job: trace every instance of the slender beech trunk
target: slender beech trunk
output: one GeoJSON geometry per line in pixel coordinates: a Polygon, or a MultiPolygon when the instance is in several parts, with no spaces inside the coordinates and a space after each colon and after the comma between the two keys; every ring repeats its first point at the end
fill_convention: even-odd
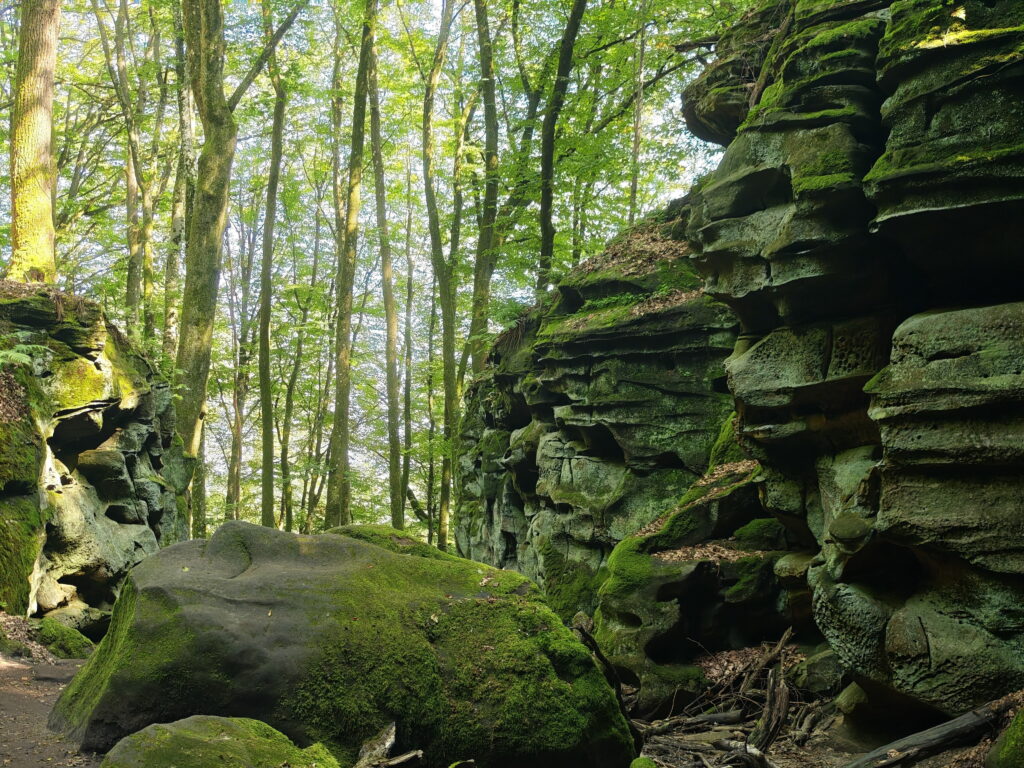
{"type": "Polygon", "coordinates": [[[11,116],[10,159],[12,212],[12,252],[6,275],[8,279],[21,282],[54,282],[56,278],[55,239],[53,208],[54,183],[52,141],[52,110],[60,14],[60,0],[22,0],[18,44],[18,58],[15,72],[11,116]]]}
{"type": "Polygon", "coordinates": [[[207,509],[206,482],[205,437],[201,437],[198,460],[191,482],[191,501],[190,505],[191,517],[191,535],[193,539],[203,539],[207,537],[207,509]]]}
{"type": "Polygon", "coordinates": [[[404,529],[404,488],[402,479],[399,425],[400,415],[397,337],[398,333],[398,319],[393,287],[393,271],[388,218],[381,130],[380,97],[377,78],[376,51],[371,50],[369,81],[371,140],[376,212],[380,244],[381,278],[386,330],[385,347],[388,453],[391,525],[397,529],[404,529]]]}
{"type": "MultiPolygon", "coordinates": [[[[294,526],[293,495],[290,454],[291,440],[291,430],[295,405],[295,395],[300,372],[304,362],[305,334],[310,312],[310,302],[308,298],[305,302],[299,302],[301,316],[297,333],[295,353],[286,387],[283,420],[280,441],[280,460],[282,491],[282,505],[285,530],[291,532],[294,526]]],[[[320,205],[318,197],[314,217],[314,236],[312,274],[310,280],[310,285],[316,285],[319,275],[320,240],[321,232],[320,205]]],[[[308,482],[304,481],[304,495],[300,503],[300,509],[304,507],[305,495],[308,491],[308,482]]]]}
{"type": "MultiPolygon", "coordinates": [[[[261,487],[261,524],[270,527],[275,527],[273,402],[271,375],[270,326],[272,303],[272,268],[278,191],[283,150],[283,137],[287,97],[275,56],[272,52],[268,62],[268,70],[275,94],[271,139],[271,154],[263,232],[261,262],[259,322],[258,373],[261,414],[262,448],[261,487]]],[[[264,0],[263,5],[265,33],[268,41],[272,35],[269,4],[264,0]]]]}
{"type": "Polygon", "coordinates": [[[496,104],[495,74],[493,60],[493,46],[489,26],[487,0],[474,0],[481,72],[481,92],[483,96],[484,112],[485,144],[484,148],[485,174],[484,192],[474,270],[474,279],[469,340],[473,372],[478,373],[483,370],[486,354],[485,336],[487,331],[491,280],[496,265],[497,243],[495,228],[497,213],[499,176],[498,171],[498,120],[496,104]]]}
{"type": "Polygon", "coordinates": [[[631,227],[636,220],[640,153],[643,122],[644,86],[644,70],[646,47],[646,2],[641,2],[639,39],[635,58],[633,134],[632,138],[631,157],[630,189],[628,222],[631,227]]]}
{"type": "Polygon", "coordinates": [[[206,407],[206,398],[218,288],[232,164],[236,145],[237,130],[232,111],[308,0],[301,0],[275,32],[255,63],[228,98],[224,92],[224,64],[225,52],[224,21],[220,0],[182,0],[184,25],[193,93],[203,127],[204,141],[198,162],[197,181],[185,258],[186,271],[180,336],[176,366],[178,372],[177,387],[180,397],[177,409],[177,426],[186,457],[197,457],[206,407]]]}
{"type": "Polygon", "coordinates": [[[191,89],[180,4],[176,2],[174,9],[176,94],[179,137],[177,165],[172,200],[171,235],[165,263],[164,288],[164,318],[163,349],[164,357],[168,364],[172,363],[177,352],[180,297],[180,268],[187,242],[188,226],[195,185],[194,127],[193,123],[191,89]]]}
{"type": "Polygon", "coordinates": [[[554,246],[555,229],[553,223],[553,187],[556,133],[558,121],[568,87],[573,63],[573,51],[588,0],[574,0],[561,40],[555,79],[542,126],[541,137],[541,195],[539,216],[541,235],[541,244],[536,287],[538,299],[546,293],[550,279],[554,246]]]}
{"type": "Polygon", "coordinates": [[[412,363],[413,356],[412,315],[414,284],[414,265],[412,255],[412,182],[411,163],[407,157],[406,166],[406,201],[405,246],[406,281],[404,331],[404,372],[403,395],[403,445],[402,478],[403,504],[409,492],[410,484],[412,437],[412,363]]]}
{"type": "Polygon", "coordinates": [[[427,207],[431,247],[431,258],[437,285],[438,302],[441,310],[442,356],[444,400],[443,431],[445,447],[442,453],[441,480],[437,519],[437,547],[443,550],[447,550],[451,490],[452,452],[456,426],[457,405],[457,365],[455,347],[456,304],[455,276],[451,264],[446,261],[444,255],[434,177],[435,156],[433,122],[436,93],[445,58],[454,15],[454,0],[444,0],[441,17],[441,24],[432,64],[426,83],[423,106],[422,135],[422,158],[425,199],[427,207]]]}
{"type": "Polygon", "coordinates": [[[202,123],[204,139],[198,162],[197,181],[187,242],[185,261],[186,272],[183,296],[180,338],[176,364],[180,397],[177,408],[177,425],[186,456],[197,457],[202,433],[222,252],[222,241],[226,222],[228,197],[237,130],[224,90],[224,67],[225,47],[222,9],[219,0],[183,0],[183,15],[195,103],[202,123]]]}
{"type": "Polygon", "coordinates": [[[358,222],[364,158],[365,126],[368,79],[377,13],[377,0],[366,0],[365,4],[359,60],[355,88],[344,226],[344,247],[338,265],[338,302],[335,413],[332,467],[328,485],[327,516],[328,526],[342,525],[352,522],[351,504],[350,451],[351,430],[350,420],[352,328],[352,286],[355,271],[359,229],[358,222]]]}
{"type": "Polygon", "coordinates": [[[435,487],[436,483],[436,410],[434,402],[435,392],[435,368],[436,364],[435,349],[437,318],[437,281],[435,277],[431,290],[431,304],[428,331],[427,401],[428,424],[427,490],[426,498],[427,506],[428,544],[432,544],[435,533],[436,505],[435,487]]]}

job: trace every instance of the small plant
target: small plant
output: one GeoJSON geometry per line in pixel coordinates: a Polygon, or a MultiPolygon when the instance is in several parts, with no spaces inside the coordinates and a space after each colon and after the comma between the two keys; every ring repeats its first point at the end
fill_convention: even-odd
{"type": "Polygon", "coordinates": [[[19,344],[10,349],[0,349],[0,371],[6,367],[12,367],[26,366],[31,364],[34,355],[45,354],[49,352],[48,348],[40,345],[26,344],[19,344]]]}

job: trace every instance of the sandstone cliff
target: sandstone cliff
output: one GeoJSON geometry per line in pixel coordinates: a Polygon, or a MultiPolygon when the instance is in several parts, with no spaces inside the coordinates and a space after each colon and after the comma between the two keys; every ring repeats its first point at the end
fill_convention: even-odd
{"type": "MultiPolygon", "coordinates": [[[[582,320],[569,339],[552,336],[558,314],[597,306],[568,279],[555,306],[538,309],[521,323],[514,355],[495,347],[496,364],[470,395],[459,544],[467,555],[523,571],[540,581],[584,562],[599,591],[556,593],[563,615],[597,606],[597,636],[629,681],[646,688],[649,708],[667,693],[699,689],[699,673],[688,663],[705,648],[730,647],[793,623],[810,643],[820,631],[844,669],[879,709],[912,703],[924,711],[954,713],[1024,686],[1024,559],[1024,454],[1020,439],[1024,414],[1024,167],[1024,4],[1011,0],[767,0],[742,19],[719,43],[716,62],[686,90],[683,109],[694,134],[727,147],[720,167],[693,189],[684,238],[706,294],[730,307],[740,328],[725,369],[738,416],[702,480],[699,466],[728,406],[719,403],[686,429],[672,429],[673,416],[654,409],[660,431],[630,431],[621,402],[643,411],[650,404],[632,396],[633,370],[655,370],[662,381],[716,381],[692,356],[667,356],[628,326],[611,324],[596,332],[582,320]],[[646,499],[642,515],[619,514],[596,546],[592,520],[608,521],[608,488],[622,489],[617,472],[631,478],[630,497],[646,499]],[[584,409],[599,392],[601,403],[620,402],[613,424],[584,409]],[[682,466],[657,466],[652,457],[678,456],[682,466]],[[543,561],[545,545],[563,557],[543,561]]],[[[723,328],[701,321],[697,328],[720,349],[723,328]]],[[[697,329],[677,325],[669,344],[697,329]]]]}
{"type": "Polygon", "coordinates": [[[0,441],[5,447],[0,453],[0,605],[10,613],[47,614],[94,637],[102,634],[124,576],[132,566],[161,546],[187,538],[183,495],[190,476],[173,433],[170,388],[114,327],[106,323],[98,305],[47,289],[0,282],[0,441]]]}

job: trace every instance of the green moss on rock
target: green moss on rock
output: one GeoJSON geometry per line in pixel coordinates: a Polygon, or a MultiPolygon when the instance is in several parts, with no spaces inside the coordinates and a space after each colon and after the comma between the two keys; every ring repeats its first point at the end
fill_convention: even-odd
{"type": "Polygon", "coordinates": [[[566,623],[579,611],[592,615],[595,608],[597,591],[609,573],[605,567],[596,571],[584,562],[568,559],[551,539],[540,539],[536,544],[543,564],[544,578],[544,591],[546,602],[566,623]]]}
{"type": "Polygon", "coordinates": [[[1024,712],[1018,712],[1007,728],[1002,732],[993,745],[985,761],[985,768],[1024,768],[1024,712]]]}
{"type": "Polygon", "coordinates": [[[30,592],[29,578],[45,540],[44,521],[37,495],[0,498],[0,608],[12,614],[23,614],[27,610],[30,592]]]}
{"type": "Polygon", "coordinates": [[[135,567],[116,606],[109,634],[57,703],[50,723],[78,738],[88,748],[101,748],[137,728],[203,711],[226,715],[255,714],[296,740],[324,743],[340,761],[353,761],[361,744],[390,722],[397,722],[399,744],[426,750],[426,766],[441,768],[460,758],[499,768],[527,763],[539,766],[623,766],[632,758],[631,740],[611,690],[586,650],[537,597],[536,589],[523,577],[417,547],[404,541],[401,533],[381,527],[358,527],[349,535],[296,536],[239,522],[223,525],[209,542],[188,542],[166,549],[135,567]]]}
{"type": "Polygon", "coordinates": [[[198,715],[167,724],[155,724],[124,738],[106,755],[100,768],[211,768],[217,766],[228,768],[339,768],[339,764],[322,745],[316,744],[306,749],[299,749],[283,734],[263,722],[246,718],[228,718],[198,715]]]}
{"type": "Polygon", "coordinates": [[[94,650],[94,643],[76,629],[67,626],[52,618],[44,617],[33,628],[32,633],[35,640],[43,645],[52,653],[59,658],[68,659],[80,659],[87,658],[94,650]]]}

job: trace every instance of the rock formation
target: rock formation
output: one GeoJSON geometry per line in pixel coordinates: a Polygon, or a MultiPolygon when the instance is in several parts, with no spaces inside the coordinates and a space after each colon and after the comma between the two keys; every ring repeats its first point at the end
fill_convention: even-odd
{"type": "Polygon", "coordinates": [[[425,767],[438,768],[466,758],[492,768],[531,765],[541,768],[621,768],[633,757],[632,740],[612,690],[584,647],[538,597],[537,589],[525,578],[464,560],[415,542],[390,529],[354,527],[318,536],[301,536],[239,522],[224,524],[210,540],[183,542],[152,555],[131,571],[116,605],[109,633],[54,706],[50,726],[70,734],[87,749],[104,749],[140,728],[197,714],[259,718],[302,745],[322,742],[344,766],[352,764],[361,745],[393,721],[397,724],[397,751],[423,749],[425,767]]]}
{"type": "Polygon", "coordinates": [[[50,616],[97,639],[103,633],[124,576],[131,567],[163,545],[187,538],[183,496],[190,472],[175,441],[170,388],[114,327],[106,323],[98,305],[53,290],[0,282],[0,442],[5,448],[0,453],[0,604],[9,612],[50,616]]]}
{"type": "MultiPolygon", "coordinates": [[[[730,307],[740,326],[726,368],[737,414],[734,436],[743,453],[721,452],[695,484],[725,407],[716,404],[683,430],[657,398],[636,398],[634,369],[659,382],[715,382],[696,357],[664,353],[633,330],[641,323],[591,323],[601,304],[634,289],[612,288],[587,296],[587,267],[565,281],[556,304],[536,309],[497,342],[493,369],[470,393],[458,545],[467,555],[526,573],[546,586],[564,616],[596,605],[590,590],[552,588],[551,574],[583,575],[599,586],[597,637],[651,709],[667,693],[698,689],[694,640],[712,649],[755,640],[744,605],[764,611],[756,623],[767,632],[792,623],[813,641],[816,626],[876,710],[913,704],[920,714],[957,713],[1023,686],[1024,504],[1024,288],[1024,5],[1014,0],[765,0],[721,38],[714,63],[685,91],[684,112],[694,134],[726,146],[721,165],[691,191],[685,237],[705,293],[730,307]],[[633,431],[634,418],[651,405],[660,430],[633,431]]],[[[668,335],[670,345],[699,333],[720,351],[727,323],[701,319],[668,335]]]]}
{"type": "Polygon", "coordinates": [[[495,566],[517,570],[543,585],[550,605],[566,619],[582,608],[591,612],[609,553],[620,540],[662,515],[706,469],[711,448],[733,404],[724,393],[724,360],[735,342],[735,319],[723,306],[702,295],[684,243],[675,236],[685,225],[685,208],[677,205],[610,244],[606,252],[568,275],[547,302],[530,311],[496,341],[487,371],[470,386],[461,436],[459,505],[454,525],[460,554],[495,566]]]}
{"type": "MultiPolygon", "coordinates": [[[[844,665],[877,701],[911,700],[946,713],[960,712],[1024,684],[1024,643],[1019,606],[1024,587],[1020,542],[1024,527],[1024,459],[1019,440],[1024,402],[1024,308],[1021,286],[1024,159],[1024,6],[1013,0],[786,0],[765,3],[732,32],[743,46],[752,38],[764,40],[751,68],[715,66],[688,90],[692,129],[727,146],[721,166],[695,190],[689,235],[708,292],[734,309],[742,324],[740,340],[727,368],[739,415],[739,433],[764,465],[763,503],[815,556],[807,577],[814,594],[814,619],[844,665]]],[[[726,38],[724,50],[740,51],[726,38]]]]}
{"type": "Polygon", "coordinates": [[[286,736],[262,722],[249,719],[196,715],[171,723],[151,725],[119,741],[104,758],[101,768],[154,768],[168,766],[176,768],[210,768],[214,766],[287,766],[291,768],[339,768],[339,764],[322,745],[316,744],[306,749],[299,749],[286,736]]]}

